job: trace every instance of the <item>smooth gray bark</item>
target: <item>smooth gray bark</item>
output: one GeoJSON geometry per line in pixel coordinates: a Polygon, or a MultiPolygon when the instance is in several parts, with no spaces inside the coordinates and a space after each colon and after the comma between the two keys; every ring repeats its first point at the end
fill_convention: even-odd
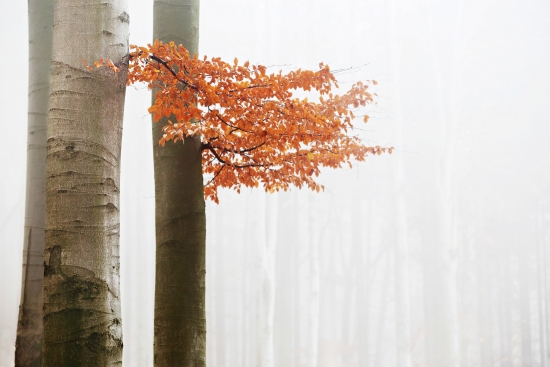
{"type": "MultiPolygon", "coordinates": [[[[153,124],[153,134],[156,205],[156,264],[154,342],[155,366],[170,366],[200,367],[206,364],[205,278],[206,224],[203,188],[201,142],[198,136],[186,138],[183,142],[169,142],[163,148],[158,143],[163,133],[161,129],[166,123],[165,119],[153,124]]],[[[192,55],[198,52],[199,18],[199,0],[173,0],[167,1],[155,0],[154,5],[153,38],[166,42],[172,41],[176,44],[182,44],[192,55]]]]}
{"type": "Polygon", "coordinates": [[[123,0],[55,0],[50,102],[48,121],[46,193],[46,216],[44,270],[44,336],[43,363],[44,367],[81,366],[119,366],[122,358],[122,336],[119,282],[119,213],[120,157],[127,62],[129,17],[123,0]],[[90,63],[101,58],[110,59],[123,70],[118,74],[104,68],[90,71],[83,66],[82,58],[90,63]]]}
{"type": "Polygon", "coordinates": [[[53,0],[30,0],[28,4],[29,36],[29,77],[27,159],[25,222],[22,285],[16,343],[15,360],[15,366],[20,367],[41,366],[42,362],[43,322],[43,266],[46,187],[46,139],[52,45],[53,11],[53,0]]]}

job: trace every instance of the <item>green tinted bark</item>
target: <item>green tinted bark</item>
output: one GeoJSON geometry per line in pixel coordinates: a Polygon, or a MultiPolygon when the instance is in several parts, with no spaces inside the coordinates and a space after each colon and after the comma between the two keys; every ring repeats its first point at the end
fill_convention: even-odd
{"type": "Polygon", "coordinates": [[[15,367],[32,367],[41,366],[42,362],[43,322],[43,272],[44,234],[46,186],[45,180],[46,174],[46,137],[52,44],[53,12],[53,0],[30,0],[28,4],[29,34],[29,86],[28,109],[27,166],[25,220],[22,285],[16,343],[15,360],[15,367]]]}
{"type": "MultiPolygon", "coordinates": [[[[189,137],[183,142],[169,142],[163,148],[157,144],[162,135],[161,129],[168,121],[162,120],[153,124],[154,163],[156,198],[156,250],[155,323],[155,366],[178,367],[178,366],[193,367],[205,366],[206,349],[205,296],[205,244],[206,226],[203,187],[201,146],[199,137],[189,137]]],[[[154,1],[154,38],[166,42],[172,41],[185,47],[193,54],[198,52],[199,8],[199,0],[154,1]]]]}

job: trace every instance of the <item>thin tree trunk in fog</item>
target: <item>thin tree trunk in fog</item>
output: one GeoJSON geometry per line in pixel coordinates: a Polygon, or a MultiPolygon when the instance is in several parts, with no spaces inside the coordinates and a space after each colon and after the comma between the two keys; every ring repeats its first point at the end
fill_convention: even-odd
{"type": "Polygon", "coordinates": [[[308,367],[317,367],[318,351],[319,325],[319,310],[320,306],[319,301],[320,276],[319,265],[319,237],[316,235],[319,230],[319,219],[317,209],[314,204],[313,193],[308,196],[308,216],[309,260],[309,274],[310,286],[309,303],[308,344],[308,367]]]}
{"type": "MultiPolygon", "coordinates": [[[[363,266],[361,266],[362,254],[361,247],[363,246],[362,239],[362,232],[366,229],[360,224],[365,220],[362,216],[362,195],[360,191],[356,196],[350,196],[352,207],[351,218],[351,246],[350,257],[348,267],[353,270],[350,287],[353,296],[349,302],[348,312],[353,313],[356,318],[352,321],[351,317],[348,318],[349,323],[348,327],[350,336],[349,344],[356,354],[357,360],[359,361],[360,348],[366,348],[360,344],[361,340],[359,335],[362,319],[361,314],[365,311],[359,306],[362,300],[362,286],[362,280],[365,278],[364,273],[369,271],[363,266]]],[[[351,365],[351,361],[352,356],[346,356],[343,362],[347,365],[351,365]]]]}
{"type": "Polygon", "coordinates": [[[543,206],[539,204],[539,211],[537,217],[537,224],[536,238],[537,244],[537,260],[538,290],[539,324],[540,352],[541,367],[547,367],[549,364],[549,348],[548,344],[549,338],[547,326],[548,324],[548,315],[547,311],[548,307],[546,269],[546,249],[545,236],[544,215],[543,206]]]}
{"type": "Polygon", "coordinates": [[[260,336],[261,340],[260,344],[259,367],[274,367],[274,322],[275,300],[275,260],[277,237],[277,197],[273,195],[266,195],[264,199],[264,215],[265,227],[264,238],[261,242],[263,246],[261,250],[261,276],[262,280],[260,292],[260,303],[259,308],[261,317],[259,321],[260,329],[260,336]]]}
{"type": "Polygon", "coordinates": [[[547,339],[545,323],[546,320],[545,307],[547,300],[544,293],[544,275],[545,271],[544,260],[545,260],[544,253],[544,244],[542,235],[543,231],[542,227],[541,212],[537,213],[536,233],[535,237],[536,245],[536,257],[537,265],[536,263],[537,279],[537,295],[538,317],[539,346],[540,362],[540,367],[547,367],[548,363],[547,339]]]}
{"type": "Polygon", "coordinates": [[[207,351],[207,364],[212,366],[223,367],[227,365],[226,352],[226,320],[227,310],[230,305],[226,305],[225,293],[229,282],[225,281],[227,275],[225,268],[225,260],[228,254],[225,251],[225,240],[227,236],[224,218],[220,211],[211,216],[209,223],[208,232],[211,228],[213,234],[207,248],[207,267],[210,269],[207,275],[207,288],[208,311],[207,315],[208,323],[208,330],[212,330],[215,332],[210,334],[207,351]]]}
{"type": "Polygon", "coordinates": [[[126,77],[129,19],[124,1],[68,0],[56,0],[55,5],[50,98],[49,105],[47,156],[44,292],[44,338],[43,367],[78,366],[119,366],[122,358],[122,337],[119,282],[119,214],[120,156],[126,77]],[[118,73],[103,69],[89,71],[83,66],[82,58],[92,62],[101,58],[112,59],[123,71],[118,73]]]}
{"type": "MultiPolygon", "coordinates": [[[[167,122],[166,118],[153,124],[153,139],[156,203],[156,263],[154,343],[155,366],[171,366],[200,367],[206,365],[205,278],[205,245],[206,225],[202,170],[201,142],[199,136],[187,137],[183,142],[169,142],[163,147],[157,143],[163,135],[162,128],[167,122]]],[[[198,52],[199,22],[199,0],[154,0],[153,16],[153,38],[166,43],[172,41],[176,44],[182,44],[192,55],[198,52]]]]}
{"type": "MultiPolygon", "coordinates": [[[[339,218],[340,211],[337,209],[328,212],[326,219],[321,222],[318,228],[322,228],[318,236],[326,240],[330,245],[323,249],[326,254],[325,256],[328,260],[325,269],[320,269],[320,273],[326,274],[325,280],[332,280],[331,285],[327,284],[323,293],[319,295],[319,320],[328,319],[335,321],[325,324],[325,332],[328,336],[328,340],[319,345],[324,348],[331,346],[331,343],[336,348],[338,343],[341,344],[341,338],[343,326],[345,319],[341,318],[336,318],[337,314],[338,305],[340,298],[338,281],[335,281],[339,275],[337,275],[338,259],[343,262],[342,237],[340,228],[342,224],[339,218]],[[331,237],[324,238],[326,229],[331,227],[331,219],[333,221],[338,220],[338,224],[332,226],[334,231],[327,234],[331,237]]],[[[322,364],[342,364],[335,352],[329,349],[329,353],[325,350],[318,351],[318,363],[322,364]],[[323,360],[319,360],[319,357],[327,358],[329,362],[323,360]]],[[[319,327],[319,334],[321,335],[322,331],[319,327]]]]}
{"type": "Polygon", "coordinates": [[[435,168],[435,180],[432,220],[432,225],[425,228],[425,283],[425,304],[427,360],[428,365],[442,367],[460,367],[459,354],[459,339],[457,289],[457,279],[458,247],[456,229],[456,197],[454,168],[455,150],[458,137],[458,111],[446,111],[445,105],[457,106],[455,94],[444,95],[444,84],[449,83],[452,88],[456,88],[456,66],[453,62],[450,66],[452,73],[451,81],[444,80],[445,75],[442,69],[441,53],[438,48],[442,44],[436,42],[437,38],[433,23],[440,20],[435,10],[429,20],[429,51],[432,61],[437,119],[438,138],[441,152],[433,162],[435,168]],[[446,98],[449,102],[444,104],[446,98]]]}
{"type": "Polygon", "coordinates": [[[391,275],[390,256],[389,252],[386,252],[386,258],[385,271],[382,277],[382,281],[381,292],[379,302],[379,309],[378,321],[375,336],[375,353],[374,366],[381,366],[382,357],[383,351],[383,346],[385,331],[385,326],[387,319],[386,315],[388,302],[388,294],[391,282],[390,281],[391,275]]]}
{"type": "Polygon", "coordinates": [[[426,331],[426,358],[428,366],[449,367],[458,367],[458,345],[456,331],[456,304],[453,304],[455,298],[450,295],[454,292],[447,287],[455,287],[455,272],[452,265],[444,258],[452,255],[439,247],[440,243],[433,238],[426,240],[424,252],[424,300],[426,331]]]}
{"type": "MultiPolygon", "coordinates": [[[[412,349],[411,336],[411,330],[409,284],[408,233],[405,196],[405,184],[403,154],[397,154],[394,165],[394,188],[396,195],[396,211],[394,217],[395,234],[394,259],[395,302],[396,322],[396,349],[397,367],[412,367],[411,353],[412,349]]],[[[398,53],[397,25],[394,0],[390,2],[392,38],[392,53],[394,78],[400,81],[401,59],[398,53]]],[[[396,146],[403,146],[403,125],[400,87],[398,86],[394,93],[395,107],[395,118],[396,146]]]]}
{"type": "Polygon", "coordinates": [[[291,367],[293,363],[294,328],[295,322],[293,319],[293,297],[292,293],[297,279],[293,274],[294,262],[296,261],[294,252],[293,239],[298,236],[290,230],[295,225],[292,207],[292,193],[279,193],[277,199],[277,232],[276,259],[284,259],[284,261],[276,261],[276,288],[274,322],[274,362],[276,366],[286,366],[291,367]]]}
{"type": "MultiPolygon", "coordinates": [[[[302,330],[300,326],[302,318],[301,309],[301,295],[303,287],[300,280],[301,278],[301,274],[300,270],[302,265],[300,247],[298,246],[293,246],[292,248],[294,261],[292,269],[292,277],[295,279],[292,290],[292,320],[294,325],[296,326],[293,330],[295,343],[294,345],[293,366],[302,366],[302,361],[301,343],[302,337],[302,330]]],[[[303,221],[301,226],[301,221],[304,217],[304,215],[300,215],[300,202],[298,193],[295,190],[292,194],[292,202],[291,206],[293,210],[294,218],[293,222],[296,228],[303,228],[303,221]]]]}
{"type": "MultiPolygon", "coordinates": [[[[350,366],[352,355],[350,352],[352,348],[352,343],[351,330],[353,330],[353,325],[356,321],[352,301],[355,291],[356,279],[352,256],[356,241],[356,234],[352,233],[350,237],[351,247],[349,258],[346,258],[344,226],[340,224],[339,236],[340,244],[336,240],[334,244],[340,248],[343,273],[343,278],[348,281],[342,283],[343,298],[342,311],[342,320],[341,324],[342,330],[342,342],[343,346],[341,363],[345,366],[350,366]]],[[[332,222],[331,217],[328,222],[332,222]]],[[[327,235],[324,232],[323,237],[327,235]]],[[[326,224],[328,225],[324,227],[327,228],[329,223],[326,224]]]]}
{"type": "MultiPolygon", "coordinates": [[[[250,306],[251,300],[249,288],[250,280],[246,270],[242,270],[242,284],[243,290],[241,299],[242,301],[241,314],[242,324],[241,326],[243,339],[241,343],[242,347],[240,357],[239,366],[247,366],[249,359],[249,347],[247,342],[243,336],[250,334],[249,326],[250,322],[251,307],[250,306]]],[[[251,243],[249,243],[252,231],[250,230],[252,226],[251,221],[252,217],[250,207],[250,200],[247,200],[245,210],[245,227],[246,239],[243,243],[243,264],[249,264],[249,251],[246,250],[250,247],[251,243]]]]}
{"type": "Polygon", "coordinates": [[[486,290],[483,284],[484,279],[480,267],[483,262],[483,258],[480,246],[476,243],[475,230],[475,226],[471,224],[467,227],[467,233],[464,237],[464,262],[469,266],[463,266],[463,271],[460,275],[462,279],[469,278],[470,283],[462,286],[472,291],[467,296],[463,296],[463,303],[460,304],[461,310],[461,314],[470,316],[470,319],[465,321],[466,326],[464,332],[473,336],[473,338],[469,338],[465,335],[461,335],[460,354],[462,366],[467,366],[470,364],[484,366],[484,362],[486,353],[483,349],[485,341],[483,332],[484,333],[486,329],[485,325],[487,320],[483,319],[485,302],[484,293],[486,290]]]}
{"type": "Polygon", "coordinates": [[[220,248],[220,234],[223,230],[218,222],[218,213],[214,213],[210,218],[207,225],[207,230],[211,235],[206,247],[206,267],[210,270],[205,278],[206,302],[206,319],[209,321],[207,327],[207,335],[216,334],[210,338],[207,344],[206,357],[206,361],[207,365],[220,365],[217,356],[218,353],[217,348],[219,335],[218,328],[218,318],[219,312],[218,308],[219,304],[217,300],[219,292],[215,291],[219,288],[218,281],[218,275],[220,272],[217,254],[223,259],[223,254],[220,248]]]}
{"type": "Polygon", "coordinates": [[[531,321],[530,298],[529,290],[531,274],[529,261],[526,249],[521,249],[518,254],[519,270],[519,283],[520,295],[519,304],[520,308],[521,338],[521,346],[522,366],[532,366],[533,360],[532,354],[531,321]]]}
{"type": "Polygon", "coordinates": [[[396,331],[397,367],[412,367],[411,353],[412,349],[410,322],[410,311],[408,259],[408,250],[406,234],[405,200],[401,189],[398,193],[397,212],[396,218],[394,258],[395,305],[396,319],[396,331]]]}
{"type": "Polygon", "coordinates": [[[550,260],[548,257],[548,246],[550,243],[550,219],[550,213],[547,208],[547,206],[542,205],[541,213],[542,215],[541,231],[542,251],[543,275],[543,292],[545,303],[545,312],[546,318],[543,326],[545,330],[546,340],[546,352],[547,364],[550,365],[550,347],[548,343],[550,340],[550,303],[549,299],[550,295],[549,293],[548,264],[550,260]]]}
{"type": "Polygon", "coordinates": [[[52,37],[54,5],[53,0],[29,0],[28,5],[29,37],[29,78],[27,154],[26,196],[22,283],[15,353],[15,367],[42,366],[43,322],[44,235],[46,190],[46,141],[50,80],[50,72],[52,49],[52,37]]]}
{"type": "Polygon", "coordinates": [[[499,292],[499,317],[501,326],[500,341],[502,354],[500,358],[503,367],[513,367],[513,357],[512,353],[513,345],[512,322],[512,314],[511,310],[512,300],[512,279],[510,259],[511,254],[510,247],[507,245],[501,244],[501,252],[498,257],[499,263],[499,273],[502,280],[501,284],[501,288],[499,292]]]}
{"type": "Polygon", "coordinates": [[[356,309],[358,314],[357,337],[358,359],[358,366],[363,367],[368,367],[370,360],[369,356],[370,348],[369,342],[370,320],[371,279],[370,242],[362,240],[367,237],[364,233],[370,230],[371,216],[371,211],[367,209],[365,219],[366,226],[360,227],[357,218],[363,218],[361,214],[362,210],[360,200],[354,200],[352,204],[355,221],[354,219],[353,232],[361,231],[357,237],[359,244],[357,247],[357,253],[354,259],[356,263],[356,267],[361,270],[357,284],[358,290],[356,300],[356,309]]]}
{"type": "Polygon", "coordinates": [[[478,315],[479,341],[480,355],[480,365],[483,367],[492,367],[493,363],[493,357],[492,350],[493,346],[492,339],[492,321],[490,309],[490,300],[489,293],[491,289],[488,278],[487,264],[488,256],[483,250],[483,246],[475,246],[477,250],[476,263],[477,267],[476,271],[477,287],[478,315]]]}
{"type": "Polygon", "coordinates": [[[243,263],[247,266],[242,273],[242,284],[243,288],[242,301],[242,322],[243,337],[242,360],[239,366],[255,366],[259,363],[260,333],[258,326],[260,298],[261,282],[258,281],[260,271],[258,262],[261,250],[259,248],[258,244],[265,239],[265,222],[263,206],[259,212],[257,203],[264,203],[258,199],[259,192],[255,191],[252,195],[247,196],[245,211],[245,226],[244,231],[246,238],[243,244],[243,263]],[[251,269],[247,267],[253,265],[251,269]]]}
{"type": "Polygon", "coordinates": [[[216,237],[217,237],[216,246],[218,250],[216,253],[216,268],[212,269],[216,282],[216,288],[214,288],[212,293],[216,293],[214,308],[216,311],[215,321],[216,320],[216,334],[211,338],[216,340],[216,361],[211,365],[218,367],[226,366],[228,362],[226,358],[226,317],[227,313],[226,308],[227,307],[225,298],[226,284],[224,274],[225,268],[224,264],[225,242],[226,234],[220,229],[224,228],[224,221],[222,216],[218,215],[217,217],[216,230],[217,228],[216,237]]]}

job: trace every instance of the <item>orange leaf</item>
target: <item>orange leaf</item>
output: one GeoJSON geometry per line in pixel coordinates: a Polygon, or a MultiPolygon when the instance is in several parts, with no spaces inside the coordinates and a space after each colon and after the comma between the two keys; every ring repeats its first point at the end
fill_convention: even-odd
{"type": "MultiPolygon", "coordinates": [[[[350,108],[362,106],[373,102],[373,96],[367,92],[367,83],[358,82],[345,92],[333,93],[338,84],[328,65],[320,63],[318,71],[297,69],[288,73],[266,74],[266,66],[252,65],[247,60],[241,68],[236,57],[233,66],[217,57],[199,59],[195,53],[192,58],[183,46],[172,43],[166,44],[157,40],[146,47],[132,46],[128,70],[128,85],[140,82],[157,91],[154,104],[147,109],[155,121],[169,117],[162,129],[164,134],[158,143],[163,146],[166,142],[183,140],[187,136],[198,136],[203,146],[203,172],[206,179],[203,195],[218,203],[217,189],[230,187],[240,193],[241,188],[262,186],[268,192],[286,190],[292,185],[317,191],[324,190],[316,181],[322,167],[338,168],[346,164],[351,166],[352,158],[361,161],[370,155],[392,152],[392,148],[365,146],[357,136],[346,135],[352,126],[353,112],[350,108]],[[306,96],[297,98],[292,95],[297,89],[301,93],[313,90],[320,95],[317,103],[310,100],[306,96]]],[[[109,59],[106,65],[117,71],[117,68],[109,59]]],[[[94,65],[105,65],[102,59],[94,65]]],[[[366,123],[369,117],[365,115],[363,119],[366,123]]]]}

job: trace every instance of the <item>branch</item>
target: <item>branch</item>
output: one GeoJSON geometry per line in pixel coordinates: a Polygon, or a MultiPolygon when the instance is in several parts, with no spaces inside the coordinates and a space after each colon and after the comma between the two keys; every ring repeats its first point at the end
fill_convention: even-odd
{"type": "Polygon", "coordinates": [[[238,127],[232,125],[225,121],[218,112],[216,115],[216,116],[221,122],[230,127],[234,129],[234,130],[230,132],[230,135],[233,131],[238,130],[242,131],[246,133],[252,134],[252,132],[244,130],[238,127]]]}
{"type": "Polygon", "coordinates": [[[227,152],[231,152],[237,154],[243,154],[249,152],[258,148],[266,144],[266,142],[265,141],[260,144],[254,147],[249,148],[242,150],[229,149],[223,148],[218,148],[220,149],[227,152]]]}
{"type": "MultiPolygon", "coordinates": [[[[231,93],[242,91],[248,89],[260,88],[265,87],[269,87],[272,85],[270,84],[262,84],[258,85],[253,85],[245,87],[238,89],[229,90],[230,94],[231,93]]],[[[222,93],[217,93],[218,95],[222,93]]]]}
{"type": "Polygon", "coordinates": [[[261,164],[255,163],[257,164],[249,164],[241,165],[231,164],[232,167],[239,168],[259,167],[263,167],[265,168],[275,165],[273,164],[261,164]]]}
{"type": "Polygon", "coordinates": [[[209,143],[203,143],[201,146],[201,150],[205,150],[206,149],[210,150],[219,162],[225,165],[226,164],[225,160],[222,159],[215,150],[213,146],[209,143]]]}
{"type": "Polygon", "coordinates": [[[207,186],[212,183],[225,167],[225,163],[216,173],[205,185],[206,186],[207,186]]]}
{"type": "Polygon", "coordinates": [[[174,77],[177,80],[186,86],[195,90],[198,91],[198,88],[195,86],[190,84],[184,80],[180,79],[175,71],[169,66],[167,62],[154,55],[151,55],[150,58],[155,61],[163,65],[174,77]]]}
{"type": "Polygon", "coordinates": [[[354,66],[350,67],[341,69],[336,69],[332,71],[332,74],[336,74],[345,72],[346,71],[359,69],[364,67],[370,64],[371,63],[366,63],[361,65],[353,67],[354,66]]]}
{"type": "MultiPolygon", "coordinates": [[[[201,150],[205,150],[206,149],[210,150],[219,162],[225,165],[228,165],[232,167],[238,168],[259,167],[269,167],[275,165],[273,164],[261,164],[257,163],[251,164],[246,164],[242,165],[238,164],[234,164],[230,162],[227,162],[221,158],[212,145],[203,143],[201,146],[201,150]]],[[[247,156],[250,159],[254,159],[252,158],[247,156]]],[[[228,150],[224,149],[226,151],[230,151],[228,150]]],[[[262,145],[264,144],[263,142],[262,145]]]]}

